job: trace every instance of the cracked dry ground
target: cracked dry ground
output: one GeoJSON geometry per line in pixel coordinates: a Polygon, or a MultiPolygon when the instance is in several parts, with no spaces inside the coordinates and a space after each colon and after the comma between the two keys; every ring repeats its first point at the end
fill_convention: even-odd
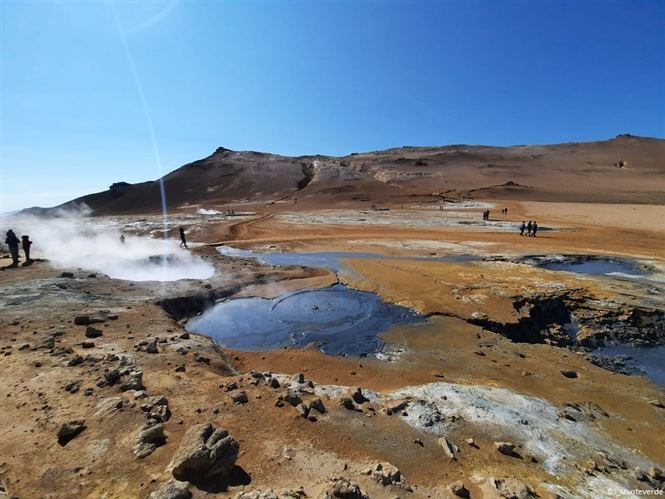
{"type": "MultiPolygon", "coordinates": [[[[662,487],[655,470],[665,462],[665,410],[657,404],[664,391],[641,377],[618,375],[590,364],[581,354],[542,342],[518,343],[468,321],[483,316],[504,324],[515,323],[528,312],[512,305],[524,297],[564,295],[587,304],[611,303],[625,310],[646,306],[641,288],[623,284],[614,285],[507,262],[433,263],[408,260],[349,260],[353,272],[341,274],[340,280],[431,315],[425,326],[395,328],[383,336],[391,350],[400,352],[393,361],[325,356],[314,349],[245,352],[223,351],[205,337],[186,333],[181,323],[155,304],[165,297],[225,297],[238,292],[260,295],[278,281],[284,290],[331,284],[337,277],[324,271],[298,268],[276,269],[222,257],[209,247],[196,250],[217,267],[211,280],[168,283],[129,283],[71,268],[71,278],[42,261],[16,272],[2,271],[0,359],[2,369],[0,427],[0,479],[8,497],[147,497],[172,477],[168,466],[188,428],[204,422],[227,430],[239,443],[239,454],[230,477],[213,485],[188,486],[194,497],[235,496],[272,489],[279,497],[334,495],[331,478],[344,477],[358,485],[370,497],[452,497],[451,484],[461,480],[472,497],[510,497],[510,491],[489,477],[503,479],[519,493],[553,497],[557,493],[598,498],[609,484],[642,489],[662,487]],[[136,438],[151,417],[162,424],[163,433],[145,453],[136,438]],[[501,399],[493,422],[472,420],[467,408],[483,409],[494,396],[501,399]],[[289,403],[289,387],[309,406],[319,397],[326,410],[306,413],[289,403]],[[64,422],[80,421],[86,428],[61,445],[57,436],[64,422]],[[398,469],[402,479],[377,480],[377,464],[389,463],[398,469]],[[530,439],[553,428],[553,444],[540,452],[530,439]],[[513,453],[499,453],[494,442],[509,440],[516,446],[513,453]],[[542,401],[556,409],[552,421],[536,407],[542,401]],[[563,451],[556,466],[547,465],[554,448],[563,451]],[[440,441],[444,427],[449,452],[440,441]],[[570,427],[570,438],[556,432],[570,427]],[[366,397],[352,396],[359,386],[366,397]],[[291,379],[302,372],[304,383],[291,379]],[[462,396],[456,386],[470,387],[462,396]],[[561,372],[575,371],[575,379],[561,372]]],[[[269,224],[255,229],[270,232],[269,224]]]]}

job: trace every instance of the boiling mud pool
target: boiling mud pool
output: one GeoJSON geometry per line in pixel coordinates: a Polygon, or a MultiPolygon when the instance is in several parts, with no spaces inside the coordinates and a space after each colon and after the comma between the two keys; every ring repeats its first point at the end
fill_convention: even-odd
{"type": "Polygon", "coordinates": [[[628,261],[620,260],[597,258],[590,258],[586,259],[577,259],[562,261],[554,261],[542,263],[538,265],[549,270],[560,271],[564,271],[594,275],[609,275],[631,277],[637,277],[646,276],[647,272],[639,267],[636,263],[628,261]]]}
{"type": "Polygon", "coordinates": [[[314,342],[322,352],[333,355],[348,355],[361,356],[381,351],[384,343],[376,335],[389,329],[394,325],[422,322],[424,318],[408,308],[386,303],[373,293],[353,290],[343,285],[335,285],[329,288],[299,291],[271,299],[257,297],[233,299],[218,304],[200,316],[189,321],[186,326],[187,330],[208,335],[226,347],[242,350],[264,351],[287,346],[301,347],[314,342]]]}
{"type": "Polygon", "coordinates": [[[635,367],[643,371],[646,376],[659,385],[665,387],[665,346],[651,347],[638,347],[627,345],[619,345],[617,346],[608,346],[597,349],[594,353],[607,356],[617,356],[621,358],[627,366],[635,367]]]}

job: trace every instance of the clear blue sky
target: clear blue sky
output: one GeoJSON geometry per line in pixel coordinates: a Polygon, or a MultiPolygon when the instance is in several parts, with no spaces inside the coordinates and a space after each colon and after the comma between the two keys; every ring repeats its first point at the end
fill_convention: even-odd
{"type": "Polygon", "coordinates": [[[515,2],[229,2],[213,1],[115,2],[0,0],[2,38],[1,151],[2,171],[0,212],[34,205],[51,206],[88,193],[103,190],[116,181],[136,182],[155,179],[187,162],[209,155],[218,146],[298,155],[318,153],[336,155],[408,145],[549,143],[606,139],[620,133],[665,137],[665,1],[515,2]]]}

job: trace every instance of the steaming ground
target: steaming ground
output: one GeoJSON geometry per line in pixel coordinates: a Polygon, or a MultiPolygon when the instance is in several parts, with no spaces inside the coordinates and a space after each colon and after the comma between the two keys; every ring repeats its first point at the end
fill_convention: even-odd
{"type": "Polygon", "coordinates": [[[189,251],[179,246],[179,241],[168,239],[156,239],[152,237],[123,234],[112,221],[98,218],[87,218],[74,216],[60,218],[44,219],[33,217],[19,217],[8,221],[17,234],[29,234],[34,243],[31,250],[34,256],[48,259],[54,267],[62,269],[77,268],[105,274],[112,278],[135,281],[171,281],[183,279],[207,279],[213,275],[214,269],[211,265],[189,251]],[[125,237],[124,244],[121,240],[121,234],[125,237]]]}
{"type": "MultiPolygon", "coordinates": [[[[488,319],[508,325],[528,316],[528,303],[514,307],[521,297],[534,302],[566,297],[577,312],[628,317],[634,309],[663,308],[663,296],[654,285],[602,276],[593,279],[525,264],[518,256],[581,253],[660,257],[664,233],[610,230],[582,225],[594,207],[586,204],[574,217],[537,218],[546,227],[576,227],[574,233],[561,230],[545,231],[536,238],[520,238],[513,228],[530,215],[516,202],[500,222],[512,232],[490,224],[444,223],[448,215],[438,208],[366,210],[367,223],[353,222],[360,209],[331,212],[329,206],[309,207],[294,215],[293,205],[253,206],[256,216],[225,217],[225,207],[205,206],[211,214],[179,213],[163,224],[159,216],[115,217],[11,225],[19,234],[28,233],[35,242],[34,257],[51,261],[1,272],[0,360],[4,382],[0,383],[0,483],[12,497],[146,497],[173,478],[169,465],[187,431],[203,422],[226,430],[241,443],[236,464],[243,480],[218,493],[185,483],[194,497],[322,497],[331,477],[344,476],[375,498],[408,496],[416,499],[453,497],[448,485],[461,480],[474,498],[499,498],[494,482],[510,479],[544,497],[607,497],[610,490],[656,490],[665,484],[647,474],[664,463],[663,389],[641,377],[616,374],[591,363],[584,355],[548,343],[516,343],[467,319],[488,319]],[[387,302],[404,304],[430,316],[423,326],[397,326],[382,335],[393,362],[369,358],[327,356],[312,348],[248,352],[221,348],[202,335],[186,333],[183,319],[195,315],[213,299],[268,298],[295,291],[327,287],[337,282],[375,293],[387,302]],[[354,253],[344,258],[342,272],[260,262],[245,250],[354,253]],[[153,280],[165,261],[172,267],[198,261],[214,265],[212,278],[164,283],[139,282],[90,275],[90,271],[138,279],[143,268],[153,280]],[[138,459],[133,451],[148,418],[147,406],[161,403],[165,438],[149,456],[138,459]],[[393,464],[414,492],[378,481],[371,470],[393,464]],[[63,447],[58,443],[57,432],[68,421],[85,421],[86,429],[63,447]],[[194,254],[179,248],[175,239],[179,225],[186,227],[194,254]],[[302,413],[319,397],[326,409],[309,420],[302,413]],[[131,373],[142,372],[142,389],[122,389],[131,373]],[[79,315],[102,321],[90,329],[75,324],[79,315]],[[439,439],[444,436],[459,449],[452,460],[439,439]],[[515,443],[515,454],[498,452],[496,441],[515,443]],[[475,258],[423,259],[418,256],[459,256],[469,253],[475,258]],[[290,390],[301,396],[304,406],[291,406],[290,390]],[[106,376],[116,369],[122,380],[110,386],[106,376]],[[515,259],[482,259],[484,255],[512,255],[515,259]],[[227,245],[220,252],[203,244],[221,242],[227,245]],[[384,253],[387,258],[364,257],[361,252],[384,253]]],[[[481,222],[482,203],[454,220],[481,222]]],[[[319,304],[304,308],[313,315],[319,304]]]]}

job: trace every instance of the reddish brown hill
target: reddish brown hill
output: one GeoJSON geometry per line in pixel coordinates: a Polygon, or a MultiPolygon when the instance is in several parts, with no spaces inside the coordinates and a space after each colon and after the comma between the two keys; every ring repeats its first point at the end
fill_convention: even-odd
{"type": "MultiPolygon", "coordinates": [[[[272,202],[283,198],[314,199],[325,202],[354,201],[396,201],[413,196],[426,196],[436,198],[483,198],[665,204],[665,139],[620,135],[608,141],[547,145],[498,147],[459,145],[440,147],[406,147],[339,157],[315,156],[290,157],[258,152],[236,152],[221,147],[209,157],[184,165],[162,178],[169,210],[201,205],[215,206],[246,201],[272,202]]],[[[108,191],[87,195],[61,205],[57,209],[86,204],[97,214],[113,214],[158,211],[161,207],[161,189],[159,180],[137,184],[116,183],[108,191]]],[[[31,212],[50,212],[54,209],[32,208],[31,212]]]]}

